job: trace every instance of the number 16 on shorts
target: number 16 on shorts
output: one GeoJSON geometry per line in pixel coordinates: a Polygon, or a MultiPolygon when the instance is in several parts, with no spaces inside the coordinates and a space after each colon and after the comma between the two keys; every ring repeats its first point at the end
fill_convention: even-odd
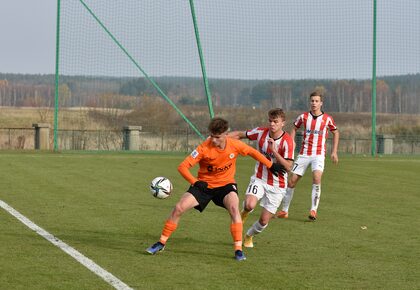
{"type": "Polygon", "coordinates": [[[262,184],[256,180],[252,181],[251,181],[247,188],[246,195],[251,195],[256,196],[259,200],[264,194],[264,188],[263,184],[262,184]]]}

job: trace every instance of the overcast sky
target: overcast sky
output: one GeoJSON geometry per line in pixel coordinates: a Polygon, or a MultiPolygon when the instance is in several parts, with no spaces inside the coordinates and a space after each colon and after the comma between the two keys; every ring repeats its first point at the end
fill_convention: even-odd
{"type": "MultiPolygon", "coordinates": [[[[369,78],[371,74],[372,30],[371,22],[372,6],[370,0],[288,0],[266,0],[262,1],[240,0],[196,0],[195,3],[208,77],[224,78],[271,79],[322,78],[369,78]]],[[[100,18],[107,21],[107,26],[140,65],[150,75],[168,75],[199,76],[201,72],[193,32],[188,0],[145,0],[140,8],[137,0],[111,1],[115,7],[107,11],[103,10],[103,1],[84,0],[100,18]],[[117,12],[124,12],[126,16],[114,26],[111,20],[117,12]],[[131,17],[135,22],[130,31],[122,25],[131,17]]],[[[0,25],[1,29],[0,62],[0,73],[52,74],[55,70],[56,0],[0,0],[0,25]]],[[[420,0],[378,0],[378,12],[382,15],[378,22],[378,75],[420,73],[420,0]]],[[[86,39],[96,46],[87,45],[79,49],[84,55],[74,53],[76,43],[82,42],[83,38],[77,41],[69,36],[63,36],[61,55],[66,57],[62,64],[68,74],[106,74],[107,69],[114,76],[116,69],[125,70],[128,75],[141,75],[133,63],[113,43],[109,43],[109,37],[102,31],[97,31],[98,25],[77,0],[62,0],[62,7],[78,10],[78,33],[86,31],[86,39]],[[108,44],[109,49],[101,52],[97,45],[99,42],[108,44]],[[97,65],[99,71],[87,71],[97,65]]]]}
{"type": "Polygon", "coordinates": [[[19,73],[50,74],[55,72],[55,59],[54,55],[55,49],[55,40],[56,0],[0,0],[0,27],[1,33],[0,44],[0,72],[7,73],[19,73]]]}

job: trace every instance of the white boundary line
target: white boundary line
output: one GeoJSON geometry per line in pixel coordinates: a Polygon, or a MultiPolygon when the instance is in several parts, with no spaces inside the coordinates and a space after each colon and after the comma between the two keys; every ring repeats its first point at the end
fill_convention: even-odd
{"type": "Polygon", "coordinates": [[[35,224],[30,220],[17,211],[6,203],[0,199],[0,207],[8,212],[20,221],[29,228],[59,248],[72,257],[80,263],[115,288],[121,290],[128,290],[132,288],[127,285],[110,273],[98,265],[93,261],[82,254],[75,249],[54,236],[35,224]]]}

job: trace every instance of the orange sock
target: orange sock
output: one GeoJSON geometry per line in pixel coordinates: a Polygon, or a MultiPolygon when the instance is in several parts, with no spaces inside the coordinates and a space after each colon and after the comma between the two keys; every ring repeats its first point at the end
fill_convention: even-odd
{"type": "Polygon", "coordinates": [[[234,242],[234,247],[235,251],[238,250],[242,250],[242,238],[243,224],[241,223],[234,223],[230,225],[230,229],[234,242]]]}
{"type": "Polygon", "coordinates": [[[161,236],[159,241],[163,244],[166,244],[166,242],[172,233],[176,230],[177,226],[177,224],[172,222],[173,221],[167,220],[165,223],[164,228],[163,228],[161,236]]]}

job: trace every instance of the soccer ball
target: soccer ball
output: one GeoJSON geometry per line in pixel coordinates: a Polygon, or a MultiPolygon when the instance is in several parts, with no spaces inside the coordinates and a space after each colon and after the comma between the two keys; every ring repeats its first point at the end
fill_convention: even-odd
{"type": "Polygon", "coordinates": [[[164,177],[157,177],[152,180],[152,181],[150,185],[150,190],[153,196],[159,199],[164,199],[168,197],[169,197],[172,192],[173,187],[171,182],[168,178],[164,177]]]}

